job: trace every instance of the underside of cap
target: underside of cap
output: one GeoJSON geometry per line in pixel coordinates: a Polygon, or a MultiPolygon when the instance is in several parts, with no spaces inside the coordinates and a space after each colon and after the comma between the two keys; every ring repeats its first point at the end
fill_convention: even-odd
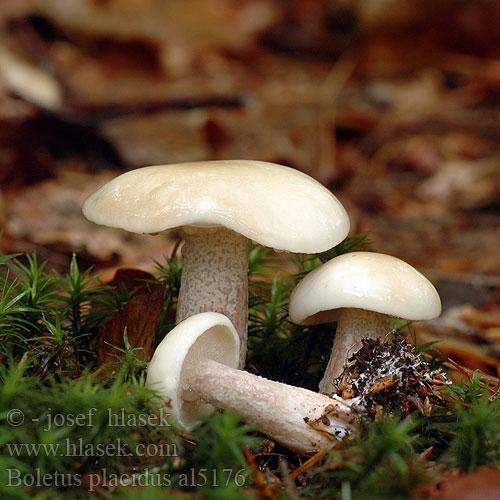
{"type": "Polygon", "coordinates": [[[160,404],[165,404],[168,411],[183,427],[189,430],[198,425],[202,416],[210,413],[214,408],[210,405],[202,402],[196,392],[189,389],[187,385],[183,383],[183,373],[187,370],[196,370],[196,363],[199,358],[210,359],[233,368],[237,368],[239,361],[239,337],[230,320],[222,314],[211,312],[206,312],[191,316],[180,323],[172,330],[166,336],[158,346],[148,367],[146,385],[157,392],[162,400],[160,404]]]}
{"type": "Polygon", "coordinates": [[[308,274],[297,286],[291,295],[289,312],[291,320],[298,324],[318,324],[333,320],[333,311],[342,308],[355,308],[368,310],[410,320],[422,320],[436,318],[441,312],[441,303],[438,293],[430,281],[413,267],[396,257],[372,252],[352,252],[336,257],[308,274]]]}
{"type": "Polygon", "coordinates": [[[324,251],[336,245],[347,236],[349,229],[349,218],[343,206],[330,191],[308,175],[285,166],[259,161],[234,160],[198,162],[146,167],[125,173],[108,182],[87,199],[83,207],[83,214],[93,222],[138,233],[158,233],[174,228],[189,226],[222,226],[239,233],[256,242],[275,249],[295,252],[314,253],[324,251]]]}

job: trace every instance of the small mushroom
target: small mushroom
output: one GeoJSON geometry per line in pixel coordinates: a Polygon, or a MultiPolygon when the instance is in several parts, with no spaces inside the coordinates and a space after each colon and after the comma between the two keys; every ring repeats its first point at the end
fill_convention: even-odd
{"type": "Polygon", "coordinates": [[[182,251],[184,263],[177,309],[177,323],[194,314],[207,311],[219,312],[229,317],[240,335],[240,367],[244,367],[247,345],[248,302],[248,260],[247,253],[249,240],[283,251],[313,253],[329,249],[344,239],[349,229],[349,220],[344,208],[333,194],[318,182],[301,172],[284,166],[258,161],[235,160],[198,162],[146,167],[127,172],[110,181],[87,199],[83,206],[83,214],[93,222],[138,233],[159,233],[180,227],[184,241],[182,251]]]}
{"type": "Polygon", "coordinates": [[[236,369],[239,358],[239,337],[233,325],[227,317],[218,313],[207,312],[193,315],[177,325],[158,346],[149,365],[147,375],[147,385],[156,391],[161,399],[158,403],[167,405],[172,416],[189,431],[201,422],[201,416],[215,409],[212,404],[222,409],[231,407],[248,423],[258,426],[263,433],[295,451],[306,453],[314,452],[329,445],[330,441],[343,439],[352,428],[351,422],[353,418],[348,401],[276,382],[236,369]]]}
{"type": "Polygon", "coordinates": [[[383,338],[388,332],[387,317],[396,317],[411,320],[424,320],[436,318],[441,312],[441,301],[436,289],[420,272],[400,259],[388,255],[371,252],[353,252],[338,256],[309,273],[297,286],[291,294],[289,313],[292,322],[310,325],[338,321],[331,355],[323,378],[319,387],[321,392],[330,393],[335,390],[334,380],[341,374],[349,356],[360,349],[362,338],[383,338]]]}

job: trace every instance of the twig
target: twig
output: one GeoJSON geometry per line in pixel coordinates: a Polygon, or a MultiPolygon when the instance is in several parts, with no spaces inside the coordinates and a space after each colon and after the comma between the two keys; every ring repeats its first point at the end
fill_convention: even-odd
{"type": "Polygon", "coordinates": [[[24,20],[17,20],[12,22],[12,26],[20,42],[36,63],[51,74],[63,90],[63,105],[60,109],[44,110],[63,121],[78,125],[87,126],[95,125],[102,121],[129,115],[150,113],[165,109],[176,110],[185,110],[202,107],[214,107],[231,108],[243,106],[245,99],[241,96],[196,96],[181,98],[160,99],[128,103],[106,104],[98,104],[77,100],[74,93],[63,74],[53,60],[46,42],[38,33],[31,23],[24,20]]]}
{"type": "Polygon", "coordinates": [[[171,257],[169,258],[173,259],[176,256],[177,252],[178,249],[182,241],[182,239],[180,236],[176,241],[173,248],[171,253],[171,257]]]}
{"type": "Polygon", "coordinates": [[[317,453],[292,472],[290,476],[291,480],[295,480],[306,472],[313,466],[317,464],[318,462],[322,461],[326,453],[324,450],[317,453]]]}
{"type": "Polygon", "coordinates": [[[497,400],[500,396],[500,384],[496,392],[489,397],[488,400],[491,403],[497,400]]]}
{"type": "MultiPolygon", "coordinates": [[[[474,370],[465,367],[461,365],[452,359],[448,357],[448,362],[443,365],[449,369],[455,369],[464,375],[470,378],[474,375],[474,370]]],[[[496,377],[489,375],[483,373],[482,377],[480,379],[482,382],[494,385],[498,385],[500,380],[496,377]]],[[[491,388],[488,389],[492,393],[495,391],[491,388]]]]}
{"type": "MultiPolygon", "coordinates": [[[[495,393],[489,397],[489,402],[492,403],[497,400],[500,396],[500,381],[498,381],[497,384],[497,389],[495,393]]],[[[500,368],[497,368],[497,373],[500,374],[500,368]]]]}
{"type": "MultiPolygon", "coordinates": [[[[497,386],[496,392],[492,387],[487,387],[487,388],[491,395],[487,400],[491,403],[497,400],[500,396],[500,382],[499,378],[484,374],[480,379],[483,383],[494,384],[497,386]]],[[[445,363],[444,366],[448,368],[450,364],[452,369],[454,368],[463,374],[470,378],[473,375],[474,371],[460,365],[450,358],[448,359],[449,365],[445,363]]]]}
{"type": "Polygon", "coordinates": [[[192,445],[196,445],[198,444],[194,437],[184,432],[181,432],[180,435],[181,438],[188,443],[192,445]]]}
{"type": "Polygon", "coordinates": [[[63,121],[74,124],[84,126],[89,126],[96,125],[102,121],[114,119],[130,115],[154,113],[163,110],[186,110],[205,107],[237,108],[244,106],[245,102],[245,98],[239,95],[231,96],[219,95],[221,96],[196,96],[181,98],[160,99],[147,101],[138,101],[129,103],[105,104],[98,104],[82,101],[68,101],[59,109],[46,111],[51,115],[63,121]]]}
{"type": "Polygon", "coordinates": [[[357,66],[357,62],[350,53],[342,55],[332,68],[319,89],[318,132],[319,141],[318,146],[319,155],[317,176],[320,181],[327,182],[332,176],[332,171],[335,163],[336,149],[336,144],[335,135],[333,132],[335,126],[338,102],[341,91],[357,66]]]}
{"type": "Polygon", "coordinates": [[[418,455],[421,460],[427,461],[431,455],[434,450],[434,448],[432,445],[424,450],[418,455]]]}
{"type": "Polygon", "coordinates": [[[247,462],[250,466],[252,470],[252,476],[255,482],[255,487],[259,497],[268,500],[276,500],[278,495],[278,488],[274,489],[269,486],[264,475],[259,468],[254,456],[248,448],[244,448],[243,451],[245,458],[247,462]]]}
{"type": "Polygon", "coordinates": [[[444,281],[462,284],[467,284],[479,288],[483,287],[492,288],[500,288],[500,277],[485,275],[487,274],[468,272],[453,272],[453,273],[436,269],[431,269],[425,268],[421,270],[427,277],[433,281],[444,281]]]}
{"type": "Polygon", "coordinates": [[[283,457],[279,460],[279,464],[282,480],[285,487],[286,492],[291,500],[302,500],[302,498],[299,494],[293,481],[289,471],[287,459],[283,457]]]}

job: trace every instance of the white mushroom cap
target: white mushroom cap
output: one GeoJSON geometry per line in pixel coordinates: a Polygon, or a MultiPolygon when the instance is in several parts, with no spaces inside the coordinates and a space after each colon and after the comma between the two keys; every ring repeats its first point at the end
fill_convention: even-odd
{"type": "Polygon", "coordinates": [[[207,312],[194,315],[184,320],[171,331],[157,347],[148,368],[146,384],[159,393],[174,418],[184,427],[189,430],[199,424],[202,416],[211,412],[214,407],[201,401],[197,394],[189,395],[190,389],[182,381],[183,369],[196,369],[196,361],[201,357],[235,368],[239,365],[239,340],[238,335],[230,320],[222,314],[211,312],[207,312]]]}
{"type": "Polygon", "coordinates": [[[183,226],[221,226],[239,233],[256,242],[275,249],[294,252],[315,253],[329,249],[344,239],[349,232],[349,221],[346,211],[334,195],[326,188],[306,174],[288,167],[260,161],[232,160],[199,162],[145,167],[125,173],[110,181],[88,198],[83,207],[83,214],[93,222],[138,233],[156,233],[183,226]]]}
{"type": "Polygon", "coordinates": [[[438,317],[441,311],[441,302],[437,291],[425,276],[404,261],[392,256],[370,252],[353,252],[338,256],[309,273],[297,286],[291,295],[289,313],[291,320],[298,324],[318,324],[336,320],[336,310],[340,308],[358,308],[410,320],[424,320],[438,317]]]}

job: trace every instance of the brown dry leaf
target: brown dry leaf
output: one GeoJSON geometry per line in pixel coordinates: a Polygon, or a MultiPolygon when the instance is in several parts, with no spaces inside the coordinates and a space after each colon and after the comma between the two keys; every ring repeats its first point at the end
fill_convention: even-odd
{"type": "Polygon", "coordinates": [[[17,193],[6,192],[8,222],[5,228],[7,234],[19,240],[27,240],[42,246],[55,245],[65,246],[80,251],[85,250],[103,260],[108,260],[113,252],[119,253],[119,249],[123,246],[123,242],[113,234],[112,230],[107,230],[105,235],[99,236],[100,228],[88,222],[81,213],[81,207],[85,198],[101,185],[112,177],[111,173],[102,174],[93,176],[70,171],[64,173],[56,179],[51,179],[37,184],[17,193]]]}
{"type": "Polygon", "coordinates": [[[187,160],[194,161],[206,159],[209,153],[203,134],[203,128],[209,115],[205,109],[196,109],[188,112],[184,111],[173,111],[158,113],[152,116],[132,116],[108,121],[101,126],[102,135],[113,144],[127,163],[136,167],[148,165],[175,163],[187,160]]]}
{"type": "Polygon", "coordinates": [[[62,103],[62,89],[58,82],[50,75],[39,68],[29,63],[4,47],[0,47],[0,79],[8,90],[21,97],[28,102],[47,109],[53,109],[59,107],[62,103]]]}
{"type": "Polygon", "coordinates": [[[461,309],[461,316],[464,321],[468,324],[476,328],[481,329],[496,328],[500,327],[500,310],[486,311],[481,310],[472,306],[473,305],[465,304],[461,309]]]}
{"type": "Polygon", "coordinates": [[[163,303],[164,291],[165,287],[161,285],[151,285],[149,293],[138,295],[123,305],[109,321],[103,325],[97,353],[97,363],[98,367],[110,362],[116,362],[117,358],[121,353],[114,346],[124,349],[124,332],[126,328],[129,343],[132,348],[142,348],[136,351],[137,357],[145,361],[149,361],[153,353],[156,330],[163,303]]]}
{"type": "Polygon", "coordinates": [[[500,496],[500,476],[499,469],[491,467],[478,470],[476,472],[446,481],[440,488],[442,492],[434,500],[497,500],[500,496]]]}
{"type": "Polygon", "coordinates": [[[81,207],[86,197],[111,178],[121,172],[107,172],[93,175],[70,171],[61,173],[57,178],[38,183],[23,190],[12,192],[8,190],[4,192],[4,205],[2,217],[5,221],[1,250],[6,250],[3,245],[5,238],[12,238],[13,243],[8,252],[29,251],[42,247],[68,255],[73,251],[89,256],[96,261],[110,265],[137,267],[149,269],[153,267],[153,259],[161,261],[164,255],[169,254],[174,245],[175,237],[160,235],[137,234],[91,223],[81,214],[81,207]]]}
{"type": "Polygon", "coordinates": [[[498,171],[499,161],[498,156],[490,159],[474,161],[453,161],[442,164],[437,172],[430,178],[419,185],[416,192],[423,199],[439,199],[444,210],[450,207],[455,207],[467,210],[481,208],[497,201],[499,195],[500,177],[498,171]]]}
{"type": "Polygon", "coordinates": [[[148,289],[147,282],[155,279],[153,275],[139,269],[134,269],[122,268],[117,270],[112,280],[107,283],[110,286],[118,290],[123,287],[128,291],[132,293],[139,294],[147,293],[148,289]]]}
{"type": "Polygon", "coordinates": [[[39,3],[38,13],[68,32],[84,33],[94,37],[111,37],[117,40],[129,40],[146,39],[157,45],[161,52],[160,59],[169,73],[176,75],[184,75],[201,55],[212,49],[221,49],[244,50],[251,44],[258,33],[275,19],[275,10],[271,2],[262,0],[250,2],[233,2],[229,0],[216,0],[209,2],[194,0],[187,2],[176,0],[165,1],[161,0],[108,0],[104,3],[91,0],[69,1],[65,0],[50,0],[39,3]]]}
{"type": "Polygon", "coordinates": [[[439,350],[440,356],[443,359],[451,358],[472,369],[478,369],[487,374],[496,374],[500,365],[500,361],[491,355],[488,346],[481,345],[459,338],[453,338],[455,334],[450,331],[440,330],[433,328],[429,325],[422,325],[415,326],[415,332],[417,343],[421,345],[429,342],[438,341],[440,342],[434,346],[439,350]]]}
{"type": "Polygon", "coordinates": [[[383,377],[375,381],[372,385],[369,390],[369,394],[370,393],[374,394],[382,391],[392,386],[397,382],[395,379],[393,374],[389,374],[389,375],[383,377]]]}
{"type": "MultiPolygon", "coordinates": [[[[500,275],[500,259],[498,249],[500,245],[500,216],[492,211],[486,215],[479,212],[472,217],[465,216],[452,210],[436,215],[419,214],[412,217],[403,215],[404,207],[393,206],[392,213],[388,212],[376,214],[364,213],[357,231],[372,231],[374,243],[374,249],[379,252],[398,256],[421,270],[427,269],[450,272],[465,271],[472,273],[484,273],[491,277],[500,275]]],[[[363,208],[363,200],[356,197],[357,206],[363,208]]],[[[370,191],[365,189],[365,200],[370,196],[370,191]]]]}

